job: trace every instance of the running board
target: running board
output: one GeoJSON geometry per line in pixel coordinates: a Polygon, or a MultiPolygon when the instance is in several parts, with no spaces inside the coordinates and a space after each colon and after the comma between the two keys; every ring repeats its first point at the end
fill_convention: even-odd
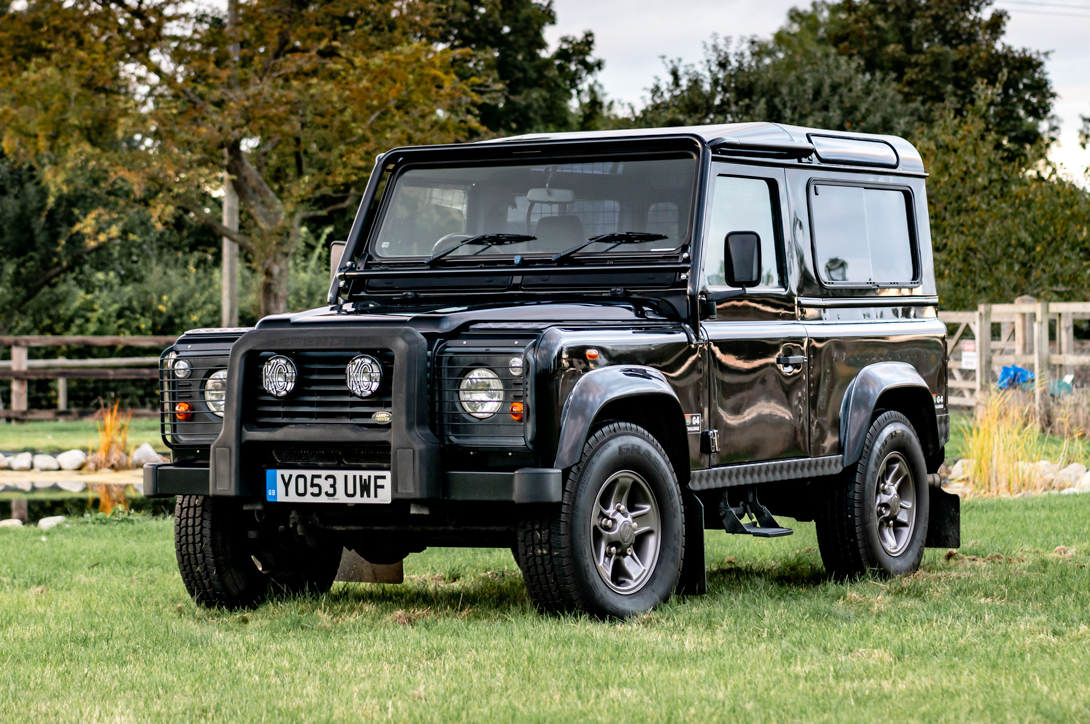
{"type": "Polygon", "coordinates": [[[843,459],[841,455],[835,455],[811,458],[797,458],[756,463],[730,465],[692,471],[689,486],[691,490],[697,491],[791,480],[803,480],[838,474],[843,470],[843,459]]]}
{"type": "Polygon", "coordinates": [[[745,497],[738,506],[731,506],[726,491],[720,503],[720,512],[723,522],[725,531],[729,534],[737,534],[768,538],[787,536],[792,534],[794,530],[780,526],[767,509],[758,501],[756,487],[749,487],[744,491],[745,497]],[[756,523],[742,523],[741,517],[747,515],[752,516],[756,523]]]}

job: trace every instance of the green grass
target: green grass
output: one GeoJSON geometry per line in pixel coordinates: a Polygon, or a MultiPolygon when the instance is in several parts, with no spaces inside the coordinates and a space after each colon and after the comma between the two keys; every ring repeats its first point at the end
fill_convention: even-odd
{"type": "MultiPolygon", "coordinates": [[[[90,420],[75,421],[34,421],[17,424],[0,424],[0,450],[8,452],[28,450],[55,453],[70,449],[81,449],[85,451],[90,447],[98,447],[98,437],[96,423],[90,420]]],[[[133,419],[129,428],[129,442],[135,447],[147,442],[160,451],[166,451],[160,436],[158,419],[133,419]]]]}
{"type": "Polygon", "coordinates": [[[717,721],[1088,721],[1090,712],[1090,495],[967,502],[963,508],[965,548],[954,558],[929,550],[919,575],[891,581],[866,580],[846,585],[825,580],[811,524],[799,524],[793,537],[762,541],[708,532],[709,596],[676,599],[654,613],[623,623],[537,615],[531,608],[520,576],[507,550],[430,550],[407,559],[408,582],[398,587],[339,583],[326,597],[276,600],[251,613],[206,611],[188,600],[175,566],[168,518],[102,525],[84,523],[50,531],[0,529],[0,718],[12,720],[259,721],[573,721],[646,722],[717,721]],[[1068,555],[1053,552],[1060,545],[1075,549],[1068,555]]]}

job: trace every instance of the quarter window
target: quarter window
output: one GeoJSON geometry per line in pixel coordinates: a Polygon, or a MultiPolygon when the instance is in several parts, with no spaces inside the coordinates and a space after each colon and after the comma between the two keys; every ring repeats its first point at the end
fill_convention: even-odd
{"type": "Polygon", "coordinates": [[[764,179],[718,176],[714,187],[705,265],[707,281],[710,286],[727,286],[725,271],[725,238],[731,231],[755,231],[761,238],[761,287],[783,287],[779,268],[775,227],[774,184],[764,179]]]}
{"type": "Polygon", "coordinates": [[[911,232],[909,210],[910,196],[901,189],[873,188],[840,185],[814,184],[810,192],[815,258],[818,272],[824,282],[832,284],[894,286],[914,285],[917,278],[914,246],[911,232]]]}

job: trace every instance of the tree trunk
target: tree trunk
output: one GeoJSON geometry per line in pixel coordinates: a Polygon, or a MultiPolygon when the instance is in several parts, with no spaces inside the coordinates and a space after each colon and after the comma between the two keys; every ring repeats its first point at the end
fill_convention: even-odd
{"type": "Polygon", "coordinates": [[[262,264],[259,317],[287,312],[287,299],[289,268],[289,257],[275,251],[273,256],[262,264]]]}

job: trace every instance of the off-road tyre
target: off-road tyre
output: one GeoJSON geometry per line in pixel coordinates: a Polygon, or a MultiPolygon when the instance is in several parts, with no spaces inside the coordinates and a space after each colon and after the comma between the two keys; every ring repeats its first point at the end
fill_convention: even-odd
{"type": "Polygon", "coordinates": [[[568,474],[560,507],[552,513],[530,516],[520,521],[516,556],[531,599],[540,611],[555,613],[585,613],[596,617],[621,618],[644,613],[667,601],[677,586],[684,557],[684,505],[676,474],[662,446],[647,430],[627,422],[609,422],[595,429],[585,444],[580,461],[568,474]],[[658,553],[652,569],[638,589],[630,593],[619,593],[609,587],[596,567],[592,550],[592,527],[599,494],[611,478],[621,472],[635,472],[655,499],[659,521],[658,553]]]}
{"type": "Polygon", "coordinates": [[[247,544],[245,531],[238,506],[233,501],[197,495],[185,495],[177,497],[174,521],[176,557],[183,582],[188,592],[195,602],[206,607],[235,609],[256,607],[264,601],[269,592],[269,579],[257,567],[247,544]]]}
{"type": "Polygon", "coordinates": [[[175,545],[177,561],[184,585],[195,602],[206,607],[236,609],[257,607],[271,595],[319,595],[329,591],[337,573],[342,552],[341,545],[325,541],[316,542],[313,546],[290,547],[258,543],[247,538],[247,530],[256,526],[247,524],[246,514],[235,500],[205,496],[190,495],[177,497],[175,513],[175,545]]]}
{"type": "Polygon", "coordinates": [[[815,520],[820,553],[827,572],[836,579],[852,579],[868,573],[884,577],[908,574],[917,570],[922,559],[928,527],[929,501],[925,457],[916,431],[904,415],[895,411],[886,411],[879,414],[869,428],[860,460],[845,471],[820,502],[815,520]],[[902,485],[911,487],[913,495],[911,514],[915,516],[912,530],[904,536],[903,548],[892,555],[879,538],[879,517],[875,510],[878,500],[879,477],[889,460],[903,460],[912,479],[902,485]]]}

